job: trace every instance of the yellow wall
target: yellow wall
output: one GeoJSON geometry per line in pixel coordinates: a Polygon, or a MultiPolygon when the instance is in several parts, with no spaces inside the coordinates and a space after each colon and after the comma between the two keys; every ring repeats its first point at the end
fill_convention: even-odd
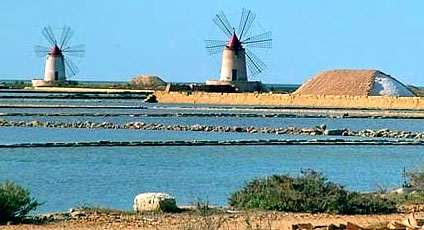
{"type": "Polygon", "coordinates": [[[215,93],[195,92],[191,93],[181,92],[172,92],[156,91],[155,94],[159,103],[177,103],[200,104],[220,104],[243,105],[256,105],[279,106],[309,107],[313,108],[320,107],[347,108],[367,108],[390,109],[424,109],[424,98],[416,97],[399,97],[377,96],[330,96],[308,95],[284,94],[260,93],[215,93]]]}

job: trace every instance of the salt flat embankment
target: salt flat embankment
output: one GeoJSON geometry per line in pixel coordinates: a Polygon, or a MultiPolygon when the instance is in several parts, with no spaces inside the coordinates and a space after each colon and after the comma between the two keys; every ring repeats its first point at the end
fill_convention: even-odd
{"type": "Polygon", "coordinates": [[[89,121],[83,122],[64,122],[20,121],[14,121],[0,120],[0,127],[29,127],[59,128],[86,129],[121,129],[134,130],[179,131],[212,132],[231,133],[229,132],[255,134],[257,133],[283,135],[283,134],[317,136],[317,135],[334,136],[371,137],[384,138],[397,138],[420,139],[424,139],[424,132],[398,131],[393,131],[389,129],[372,130],[368,129],[364,130],[332,129],[327,129],[325,124],[312,128],[286,127],[273,128],[271,127],[256,127],[250,126],[246,127],[240,126],[227,126],[189,125],[176,125],[150,124],[139,122],[128,122],[124,124],[116,124],[109,122],[102,122],[98,123],[89,121]]]}
{"type": "Polygon", "coordinates": [[[217,93],[195,92],[171,92],[157,91],[154,93],[159,103],[174,103],[197,104],[215,104],[238,105],[251,105],[274,106],[300,107],[307,108],[336,108],[369,109],[382,109],[405,110],[424,110],[424,98],[420,97],[402,97],[380,96],[337,96],[284,94],[262,93],[217,93]]]}
{"type": "MultiPolygon", "coordinates": [[[[140,94],[150,93],[154,92],[151,90],[147,90],[125,89],[103,88],[84,88],[58,87],[42,87],[38,88],[33,88],[25,89],[24,91],[35,93],[33,92],[48,92],[53,93],[51,92],[64,93],[110,93],[119,94],[125,93],[140,94]]],[[[23,92],[21,89],[19,92],[23,92]]]]}
{"type": "Polygon", "coordinates": [[[36,143],[0,144],[0,148],[23,148],[46,147],[73,147],[71,148],[80,147],[128,146],[207,146],[244,145],[242,146],[251,145],[325,145],[386,145],[384,146],[393,145],[399,145],[403,146],[407,145],[420,146],[424,146],[424,141],[418,140],[392,140],[370,139],[353,140],[333,139],[320,139],[322,140],[314,139],[310,140],[288,139],[265,139],[261,140],[226,140],[222,141],[208,140],[188,140],[150,141],[110,141],[106,140],[100,141],[76,142],[58,142],[36,143]]]}

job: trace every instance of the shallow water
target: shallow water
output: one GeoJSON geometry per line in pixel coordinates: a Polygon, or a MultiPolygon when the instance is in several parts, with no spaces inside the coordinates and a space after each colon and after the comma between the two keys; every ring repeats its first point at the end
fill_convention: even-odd
{"type": "Polygon", "coordinates": [[[236,133],[199,132],[165,131],[137,130],[128,130],[120,129],[116,130],[112,129],[79,129],[69,128],[19,127],[0,127],[0,133],[2,133],[2,137],[0,139],[0,144],[26,143],[33,142],[71,142],[94,141],[104,140],[117,141],[163,140],[209,140],[262,139],[291,138],[295,137],[302,139],[310,138],[309,136],[303,137],[291,135],[260,134],[236,133]]]}
{"type": "MultiPolygon", "coordinates": [[[[424,119],[378,119],[366,118],[362,119],[354,118],[281,118],[268,117],[266,118],[258,117],[146,117],[123,115],[125,116],[98,117],[88,116],[71,116],[67,117],[59,116],[52,116],[48,117],[40,116],[0,116],[0,119],[16,121],[33,121],[31,120],[66,122],[86,121],[101,122],[109,122],[121,124],[128,122],[135,121],[149,123],[192,125],[198,124],[205,125],[244,126],[267,127],[286,127],[291,126],[308,128],[325,124],[330,128],[347,128],[353,130],[371,129],[376,130],[387,128],[392,130],[396,130],[420,132],[424,131],[424,119]]],[[[286,112],[273,108],[266,108],[247,106],[218,106],[178,104],[145,104],[138,100],[88,100],[74,99],[70,100],[56,99],[2,99],[0,104],[16,105],[20,104],[33,105],[73,105],[96,106],[143,106],[147,109],[93,109],[71,108],[0,108],[0,113],[44,113],[48,114],[67,113],[75,114],[80,113],[103,114],[166,114],[199,113],[264,114],[280,114],[286,112]]]]}
{"type": "Polygon", "coordinates": [[[64,211],[77,205],[88,204],[130,210],[135,195],[142,192],[153,191],[167,192],[175,195],[179,204],[192,204],[195,197],[209,200],[212,204],[225,205],[230,193],[241,187],[245,181],[275,173],[288,173],[296,176],[302,168],[312,168],[323,171],[330,179],[341,183],[352,189],[364,191],[376,189],[379,184],[389,188],[400,186],[402,179],[401,173],[404,167],[411,169],[420,165],[424,159],[424,152],[422,147],[405,146],[401,147],[393,146],[264,146],[217,146],[189,147],[133,147],[71,148],[34,148],[2,149],[0,156],[0,180],[11,179],[29,188],[34,196],[45,203],[37,212],[64,211]]]}
{"type": "MultiPolygon", "coordinates": [[[[52,148],[0,148],[0,181],[11,179],[29,188],[33,196],[46,203],[36,212],[64,211],[81,204],[97,205],[130,210],[134,196],[141,192],[154,191],[167,192],[175,195],[179,204],[189,204],[194,202],[195,198],[206,199],[216,205],[225,205],[230,194],[249,180],[277,173],[287,173],[297,176],[302,168],[313,168],[324,172],[331,180],[342,183],[350,189],[365,191],[374,190],[380,185],[390,188],[398,187],[402,182],[402,170],[415,168],[421,165],[424,159],[424,147],[419,146],[297,146],[170,146],[104,147],[52,148]]],[[[152,123],[190,125],[198,124],[212,125],[270,127],[312,127],[325,124],[330,128],[348,128],[353,130],[386,128],[397,130],[424,131],[423,121],[407,119],[352,119],[318,118],[176,117],[133,117],[129,116],[107,117],[30,117],[17,116],[0,118],[14,121],[27,120],[56,121],[67,122],[86,121],[122,123],[133,121],[152,123]]],[[[329,138],[325,136],[303,136],[262,134],[159,131],[94,129],[28,128],[18,127],[0,127],[0,144],[32,142],[68,142],[109,140],[120,141],[143,140],[189,140],[268,139],[285,138],[296,139],[329,138]]],[[[252,107],[212,106],[201,105],[196,108],[186,105],[145,105],[148,109],[74,109],[0,108],[0,113],[131,113],[135,114],[142,113],[154,114],[163,113],[278,113],[275,109],[256,109],[252,107]]],[[[3,99],[0,103],[13,105],[19,104],[78,105],[139,106],[144,104],[136,100],[79,100],[3,99]]]]}

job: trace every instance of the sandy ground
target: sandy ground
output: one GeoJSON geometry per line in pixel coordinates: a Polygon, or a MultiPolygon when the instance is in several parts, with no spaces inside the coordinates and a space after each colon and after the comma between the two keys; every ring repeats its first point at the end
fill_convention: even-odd
{"type": "MultiPolygon", "coordinates": [[[[346,224],[350,222],[363,227],[371,227],[384,226],[389,220],[401,220],[406,218],[406,214],[374,215],[340,215],[318,214],[300,214],[277,212],[269,212],[255,211],[231,213],[224,212],[206,215],[206,216],[196,212],[187,212],[172,214],[128,214],[116,212],[104,213],[95,212],[90,214],[84,213],[62,218],[59,214],[52,220],[40,225],[29,224],[0,226],[0,229],[12,230],[41,229],[67,229],[78,230],[101,229],[145,229],[160,230],[164,229],[168,230],[210,230],[214,229],[231,230],[243,230],[248,229],[257,230],[261,229],[272,230],[280,229],[291,230],[293,224],[306,223],[312,223],[313,225],[346,224]]],[[[416,213],[417,218],[424,217],[424,212],[416,213]]]]}

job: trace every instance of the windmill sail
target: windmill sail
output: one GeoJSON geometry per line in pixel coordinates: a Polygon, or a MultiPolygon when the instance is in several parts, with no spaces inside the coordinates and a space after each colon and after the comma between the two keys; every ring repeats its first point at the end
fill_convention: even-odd
{"type": "Polygon", "coordinates": [[[36,45],[34,46],[34,50],[35,52],[37,57],[45,57],[46,55],[46,54],[50,52],[50,48],[45,46],[40,45],[36,45]]]}
{"type": "Polygon", "coordinates": [[[239,35],[239,39],[241,39],[242,41],[243,35],[247,34],[256,16],[254,13],[249,10],[247,10],[243,8],[242,15],[240,21],[238,33],[239,35]]]}
{"type": "Polygon", "coordinates": [[[247,47],[262,48],[272,48],[272,34],[271,32],[267,32],[265,33],[250,37],[242,41],[241,43],[247,47]]]}
{"type": "Polygon", "coordinates": [[[59,44],[58,45],[60,49],[62,49],[67,46],[67,44],[72,37],[74,33],[74,31],[69,27],[65,25],[64,25],[62,29],[60,40],[59,44]]]}
{"type": "Polygon", "coordinates": [[[67,67],[66,70],[66,75],[69,77],[71,77],[75,75],[80,71],[79,69],[69,58],[65,57],[64,59],[66,67],[67,67]]]}
{"type": "Polygon", "coordinates": [[[42,33],[43,35],[50,44],[52,46],[57,45],[57,41],[55,37],[54,33],[51,27],[50,26],[46,26],[48,27],[43,28],[42,33]]]}
{"type": "Polygon", "coordinates": [[[205,40],[205,47],[207,51],[208,54],[211,55],[219,53],[221,53],[224,48],[225,47],[227,43],[226,41],[214,40],[205,40]]]}
{"type": "Polygon", "coordinates": [[[213,20],[216,25],[228,36],[231,36],[232,34],[232,28],[227,18],[223,12],[224,11],[220,11],[213,20]]]}
{"type": "Polygon", "coordinates": [[[76,45],[78,46],[67,47],[63,49],[62,50],[63,53],[68,55],[71,56],[80,57],[84,57],[85,55],[85,45],[76,45]]]}
{"type": "Polygon", "coordinates": [[[252,76],[256,76],[257,74],[262,73],[265,68],[266,68],[266,64],[253,53],[251,51],[247,50],[246,51],[246,59],[248,68],[252,76]]]}

